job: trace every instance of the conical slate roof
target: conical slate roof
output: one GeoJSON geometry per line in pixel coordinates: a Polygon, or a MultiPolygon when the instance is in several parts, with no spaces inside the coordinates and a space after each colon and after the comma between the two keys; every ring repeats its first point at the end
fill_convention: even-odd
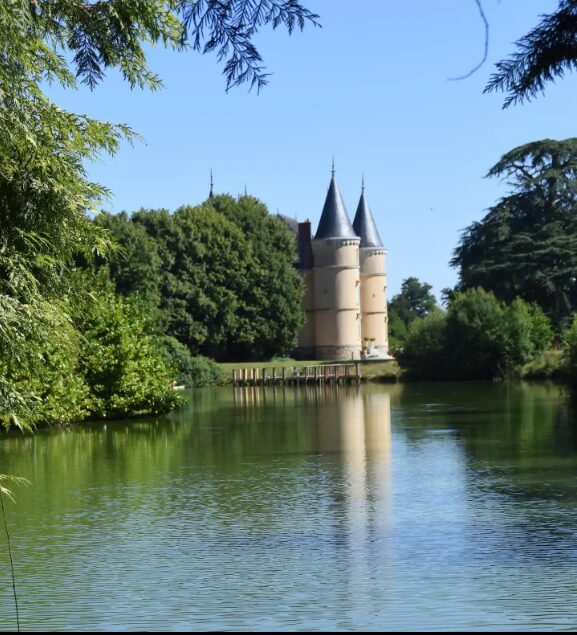
{"type": "Polygon", "coordinates": [[[321,216],[316,234],[314,240],[333,238],[358,238],[355,233],[349,219],[339,190],[335,180],[334,171],[331,181],[321,216]]]}
{"type": "Polygon", "coordinates": [[[366,201],[363,187],[362,193],[359,202],[353,223],[353,228],[355,232],[361,239],[360,247],[365,248],[369,247],[384,248],[371,212],[366,201]]]}

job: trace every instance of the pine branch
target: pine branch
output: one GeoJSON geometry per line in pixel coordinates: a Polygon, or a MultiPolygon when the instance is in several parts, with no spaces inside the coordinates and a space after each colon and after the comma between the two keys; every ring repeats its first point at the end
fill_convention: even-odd
{"type": "Polygon", "coordinates": [[[555,13],[543,16],[540,24],[526,35],[516,42],[517,51],[508,58],[496,64],[497,72],[492,75],[484,91],[489,92],[500,91],[508,93],[503,108],[535,98],[539,93],[543,94],[546,84],[564,76],[564,74],[577,69],[577,0],[561,0],[559,8],[555,13]]]}

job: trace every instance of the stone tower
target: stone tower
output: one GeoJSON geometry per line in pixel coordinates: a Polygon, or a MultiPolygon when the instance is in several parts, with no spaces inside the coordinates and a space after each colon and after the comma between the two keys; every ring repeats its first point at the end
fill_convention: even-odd
{"type": "Polygon", "coordinates": [[[360,359],[361,350],[361,299],[359,259],[359,245],[361,240],[355,233],[349,219],[335,179],[333,166],[332,176],[316,235],[312,241],[313,263],[312,277],[314,300],[314,331],[316,358],[330,360],[360,359]]]}
{"type": "Polygon", "coordinates": [[[361,329],[362,338],[365,343],[383,353],[388,354],[388,325],[386,291],[386,276],[385,261],[386,253],[370,210],[366,201],[363,182],[362,191],[353,224],[354,233],[360,237],[360,247],[359,251],[360,261],[361,329]]]}

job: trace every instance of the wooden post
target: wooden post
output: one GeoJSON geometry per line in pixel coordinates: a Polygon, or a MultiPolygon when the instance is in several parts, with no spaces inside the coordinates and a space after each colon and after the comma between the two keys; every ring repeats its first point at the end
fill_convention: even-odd
{"type": "Polygon", "coordinates": [[[232,379],[233,387],[236,386],[236,371],[237,370],[233,369],[232,374],[232,379]]]}
{"type": "Polygon", "coordinates": [[[308,382],[308,374],[309,370],[308,367],[305,367],[305,378],[304,380],[306,385],[308,382]]]}
{"type": "Polygon", "coordinates": [[[246,379],[246,368],[245,370],[244,368],[240,370],[241,379],[241,383],[244,387],[246,379]]]}
{"type": "Polygon", "coordinates": [[[262,368],[262,378],[261,376],[262,385],[265,386],[266,384],[266,368],[262,368]]]}
{"type": "Polygon", "coordinates": [[[282,367],[281,371],[282,375],[282,379],[281,379],[283,387],[285,385],[286,379],[286,367],[282,367]]]}
{"type": "Polygon", "coordinates": [[[318,366],[315,366],[314,369],[314,378],[315,384],[318,383],[318,366]]]}
{"type": "Polygon", "coordinates": [[[273,367],[272,372],[272,379],[273,385],[276,385],[276,367],[273,367]]]}
{"type": "Polygon", "coordinates": [[[355,364],[356,378],[358,383],[359,382],[360,382],[361,377],[360,372],[360,365],[357,361],[355,364]]]}

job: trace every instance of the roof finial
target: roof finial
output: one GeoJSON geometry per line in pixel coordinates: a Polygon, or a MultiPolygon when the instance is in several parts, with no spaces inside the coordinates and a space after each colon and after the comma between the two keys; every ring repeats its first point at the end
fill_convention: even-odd
{"type": "Polygon", "coordinates": [[[209,198],[212,199],[214,195],[213,190],[214,183],[213,180],[213,172],[211,167],[210,174],[210,187],[209,198]]]}
{"type": "Polygon", "coordinates": [[[244,190],[244,196],[246,197],[248,196],[247,191],[247,186],[245,181],[244,190]]]}
{"type": "Polygon", "coordinates": [[[335,164],[334,157],[333,155],[332,162],[332,170],[331,168],[332,173],[332,177],[334,177],[335,173],[335,164]]]}
{"type": "Polygon", "coordinates": [[[365,182],[364,173],[363,171],[362,178],[362,194],[364,194],[365,186],[365,182]]]}

